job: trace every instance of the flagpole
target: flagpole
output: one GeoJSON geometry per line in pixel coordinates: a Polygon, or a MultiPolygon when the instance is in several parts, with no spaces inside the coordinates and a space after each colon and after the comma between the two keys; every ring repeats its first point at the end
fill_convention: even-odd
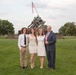
{"type": "MultiPolygon", "coordinates": [[[[32,3],[34,6],[35,10],[37,14],[37,16],[39,16],[38,12],[34,3],[33,4],[33,0],[32,3]]],[[[33,9],[32,10],[33,12],[33,9]]]]}
{"type": "Polygon", "coordinates": [[[37,13],[37,16],[39,16],[38,12],[35,5],[34,5],[36,13],[37,13]]]}

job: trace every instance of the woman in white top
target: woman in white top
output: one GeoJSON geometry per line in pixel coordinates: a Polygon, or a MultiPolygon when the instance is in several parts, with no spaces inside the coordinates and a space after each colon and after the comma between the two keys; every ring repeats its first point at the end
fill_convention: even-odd
{"type": "Polygon", "coordinates": [[[31,34],[29,34],[29,53],[31,54],[30,59],[30,66],[33,70],[34,66],[35,55],[37,52],[37,43],[35,31],[32,27],[31,32],[31,34]]]}
{"type": "Polygon", "coordinates": [[[44,40],[45,36],[43,32],[43,29],[41,28],[39,28],[38,33],[37,40],[38,44],[37,53],[39,57],[40,55],[40,61],[41,65],[40,68],[43,68],[44,62],[44,58],[46,55],[45,47],[44,40]]]}

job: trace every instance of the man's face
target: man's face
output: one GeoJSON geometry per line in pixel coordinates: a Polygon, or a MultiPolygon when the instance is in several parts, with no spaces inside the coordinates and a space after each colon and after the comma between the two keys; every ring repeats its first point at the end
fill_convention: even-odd
{"type": "Polygon", "coordinates": [[[49,32],[51,31],[51,27],[49,25],[47,28],[48,33],[49,32]]]}
{"type": "Polygon", "coordinates": [[[26,29],[23,29],[23,34],[26,34],[26,29]]]}

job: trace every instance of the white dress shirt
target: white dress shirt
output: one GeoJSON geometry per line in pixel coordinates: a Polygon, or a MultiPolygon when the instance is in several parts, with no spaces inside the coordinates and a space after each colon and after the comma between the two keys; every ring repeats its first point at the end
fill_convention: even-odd
{"type": "Polygon", "coordinates": [[[28,35],[26,34],[20,34],[18,38],[18,46],[20,50],[22,45],[24,47],[28,45],[28,35]],[[26,45],[24,45],[24,35],[26,35],[26,45]]]}

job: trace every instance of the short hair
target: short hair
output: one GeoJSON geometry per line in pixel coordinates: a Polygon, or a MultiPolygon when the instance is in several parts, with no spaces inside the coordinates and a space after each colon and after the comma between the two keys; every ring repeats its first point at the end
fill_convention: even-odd
{"type": "Polygon", "coordinates": [[[53,28],[49,25],[46,27],[50,27],[51,30],[53,28]]]}
{"type": "Polygon", "coordinates": [[[27,29],[28,28],[24,27],[21,29],[21,33],[23,33],[23,30],[26,29],[26,33],[27,33],[27,29]]]}

